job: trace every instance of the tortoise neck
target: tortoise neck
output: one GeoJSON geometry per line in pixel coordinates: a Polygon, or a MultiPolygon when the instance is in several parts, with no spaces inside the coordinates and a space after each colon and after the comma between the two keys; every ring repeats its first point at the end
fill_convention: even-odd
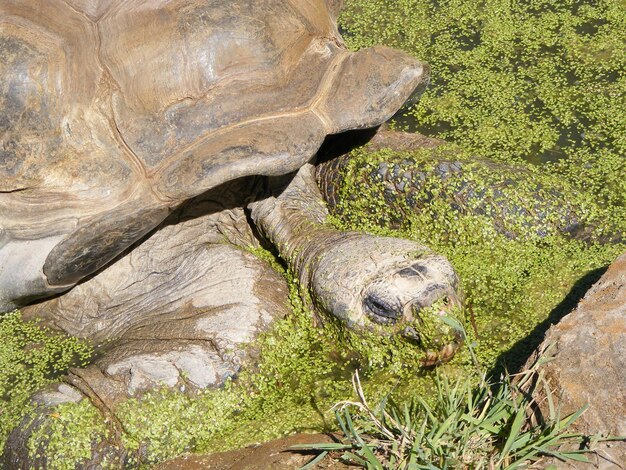
{"type": "Polygon", "coordinates": [[[250,204],[251,216],[261,234],[276,246],[280,255],[289,265],[304,287],[309,286],[311,273],[316,256],[346,234],[325,226],[324,222],[329,214],[324,201],[315,181],[314,170],[311,165],[305,165],[291,180],[279,194],[250,204]]]}

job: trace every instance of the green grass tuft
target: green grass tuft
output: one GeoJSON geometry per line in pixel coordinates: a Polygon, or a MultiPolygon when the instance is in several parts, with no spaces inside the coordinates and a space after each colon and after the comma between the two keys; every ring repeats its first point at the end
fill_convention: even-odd
{"type": "Polygon", "coordinates": [[[584,454],[592,450],[583,447],[579,450],[559,450],[561,445],[572,442],[582,444],[586,442],[585,436],[567,431],[571,424],[584,412],[584,408],[568,416],[561,417],[558,408],[550,407],[546,416],[536,425],[528,419],[539,405],[533,397],[541,386],[547,399],[552,404],[552,394],[538,366],[547,359],[543,357],[529,369],[513,377],[506,375],[494,383],[487,382],[484,373],[477,385],[463,376],[451,381],[445,374],[436,374],[434,400],[430,403],[419,396],[400,403],[385,398],[373,408],[368,402],[362,388],[358,373],[353,376],[353,384],[358,400],[338,402],[335,406],[336,421],[343,435],[342,442],[336,443],[293,446],[299,449],[314,449],[320,451],[317,461],[332,452],[343,460],[371,470],[392,469],[396,470],[485,469],[511,470],[525,468],[545,457],[552,457],[562,461],[588,462],[584,454]]]}

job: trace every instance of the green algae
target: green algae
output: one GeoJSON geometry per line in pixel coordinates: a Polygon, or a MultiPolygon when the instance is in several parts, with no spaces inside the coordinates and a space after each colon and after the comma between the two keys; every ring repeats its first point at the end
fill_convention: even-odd
{"type": "Polygon", "coordinates": [[[455,142],[465,149],[485,157],[507,161],[523,159],[537,163],[556,162],[550,165],[542,165],[542,170],[565,176],[573,183],[589,189],[604,203],[623,206],[626,201],[626,115],[623,111],[626,106],[626,5],[623,0],[601,0],[592,2],[541,0],[519,2],[511,0],[393,0],[348,0],[340,19],[344,37],[352,49],[379,44],[400,48],[429,63],[432,68],[432,83],[420,100],[398,124],[455,142]]]}
{"type": "Polygon", "coordinates": [[[626,219],[626,211],[623,207],[601,205],[592,193],[578,188],[560,176],[549,173],[525,162],[505,163],[477,157],[453,144],[446,144],[433,149],[420,149],[409,152],[384,149],[372,154],[365,148],[354,150],[345,162],[340,175],[335,181],[342,182],[342,186],[334,188],[335,197],[342,201],[332,210],[352,227],[375,230],[379,227],[396,228],[411,232],[411,225],[424,227],[424,242],[433,236],[453,236],[452,230],[462,230],[463,224],[448,223],[448,227],[432,225],[429,220],[454,221],[457,216],[471,215],[483,220],[483,228],[504,234],[509,238],[536,239],[568,233],[573,238],[599,242],[617,239],[626,219]],[[368,215],[369,225],[359,224],[363,213],[368,215]],[[415,219],[416,213],[423,213],[422,222],[415,219]]]}
{"type": "MultiPolygon", "coordinates": [[[[91,459],[93,444],[107,437],[109,433],[100,413],[88,400],[82,400],[78,403],[66,403],[56,406],[53,412],[49,413],[41,425],[35,428],[28,441],[29,456],[35,461],[45,459],[45,468],[52,470],[74,470],[78,464],[91,459]]],[[[100,468],[115,468],[109,466],[105,457],[101,463],[100,468]]]]}
{"type": "Polygon", "coordinates": [[[0,382],[0,447],[3,447],[9,432],[31,408],[28,400],[32,394],[64,373],[69,367],[85,365],[91,354],[91,347],[80,340],[56,333],[33,322],[23,322],[20,313],[16,311],[2,315],[0,322],[0,382]]]}

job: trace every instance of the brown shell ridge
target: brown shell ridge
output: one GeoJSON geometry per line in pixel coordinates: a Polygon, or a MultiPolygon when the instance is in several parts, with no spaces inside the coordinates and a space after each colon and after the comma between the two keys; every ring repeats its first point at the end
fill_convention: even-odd
{"type": "Polygon", "coordinates": [[[250,175],[282,175],[295,171],[310,159],[317,151],[327,133],[318,117],[310,111],[305,111],[298,114],[292,114],[272,119],[258,120],[243,125],[243,129],[232,128],[216,137],[206,140],[192,151],[183,154],[164,169],[164,175],[159,180],[158,191],[173,204],[179,203],[228,181],[250,175]]]}
{"type": "MultiPolygon", "coordinates": [[[[313,98],[306,107],[289,112],[273,113],[265,115],[257,116],[251,119],[239,121],[235,123],[222,127],[204,135],[178,151],[178,154],[189,153],[209,140],[220,136],[236,129],[248,126],[253,124],[287,117],[296,118],[305,114],[311,112],[319,119],[325,130],[333,127],[329,124],[331,120],[326,114],[316,109],[319,104],[324,98],[326,93],[330,88],[343,61],[350,53],[346,51],[340,51],[333,59],[326,72],[313,98]]],[[[171,164],[171,157],[156,168],[149,177],[152,180],[159,179],[163,173],[171,164]]]]}
{"type": "Polygon", "coordinates": [[[83,17],[87,21],[94,24],[97,23],[97,20],[94,20],[90,17],[83,11],[77,8],[67,0],[61,0],[67,7],[71,9],[75,12],[83,17]]]}
{"type": "MultiPolygon", "coordinates": [[[[124,150],[134,168],[139,174],[143,181],[149,181],[149,179],[146,168],[141,160],[127,142],[118,126],[112,104],[110,107],[111,111],[109,120],[111,128],[117,141],[124,150]]],[[[148,183],[147,185],[153,193],[156,198],[160,200],[160,199],[153,189],[153,185],[148,183]]]]}
{"type": "MultiPolygon", "coordinates": [[[[102,40],[100,26],[95,21],[96,53],[96,57],[105,77],[109,84],[108,108],[109,124],[113,133],[115,138],[124,151],[135,171],[139,173],[143,180],[147,182],[148,178],[146,169],[141,160],[134,151],[128,144],[119,128],[116,120],[112,102],[112,94],[114,89],[120,90],[121,88],[115,79],[109,67],[102,57],[102,40]]],[[[154,192],[151,184],[147,184],[154,196],[158,199],[158,195],[154,192]]],[[[106,16],[106,12],[101,16],[106,16]]]]}
{"type": "Polygon", "coordinates": [[[143,187],[136,185],[130,187],[114,199],[93,199],[85,200],[75,196],[70,196],[62,191],[47,191],[43,193],[26,189],[22,191],[6,193],[0,193],[0,220],[2,220],[2,228],[14,240],[36,240],[43,234],[67,234],[72,232],[85,221],[97,216],[103,212],[114,213],[117,208],[125,205],[134,200],[143,200],[145,204],[160,202],[155,199],[153,193],[148,193],[143,187]],[[48,211],[43,219],[38,209],[42,200],[45,200],[48,211]]]}
{"type": "Polygon", "coordinates": [[[332,122],[332,118],[318,106],[327,95],[332,85],[336,80],[336,76],[344,61],[349,55],[350,53],[346,51],[341,51],[333,60],[328,69],[317,91],[316,95],[310,105],[310,109],[321,121],[327,130],[333,128],[332,122]]]}
{"type": "Polygon", "coordinates": [[[60,0],[76,12],[81,14],[92,23],[97,23],[111,8],[113,2],[105,0],[77,0],[73,2],[69,0],[60,0]],[[102,8],[100,7],[104,3],[109,3],[102,8]],[[82,4],[83,8],[80,7],[76,4],[82,4]],[[87,11],[91,9],[91,13],[87,11]]]}
{"type": "Polygon", "coordinates": [[[37,41],[43,41],[45,45],[48,49],[55,47],[60,43],[64,43],[62,37],[46,28],[43,28],[38,24],[26,18],[19,16],[2,13],[0,17],[0,24],[6,24],[18,29],[27,37],[36,36],[32,32],[33,30],[37,31],[37,41]]]}
{"type": "Polygon", "coordinates": [[[130,3],[129,2],[128,0],[125,1],[113,2],[112,1],[113,5],[109,5],[109,7],[105,9],[105,10],[99,17],[97,21],[98,23],[104,19],[114,14],[124,7],[126,3],[130,3]]]}
{"type": "MultiPolygon", "coordinates": [[[[132,167],[139,176],[144,184],[155,199],[161,202],[166,202],[161,199],[151,183],[149,179],[147,170],[142,161],[126,140],[118,125],[116,118],[112,101],[113,90],[120,90],[121,88],[115,79],[107,63],[103,60],[101,51],[102,43],[101,31],[99,26],[96,21],[95,27],[96,39],[96,57],[105,77],[109,84],[108,107],[109,125],[113,133],[115,139],[123,150],[129,161],[132,167]]],[[[106,11],[101,17],[106,16],[106,11]]]]}

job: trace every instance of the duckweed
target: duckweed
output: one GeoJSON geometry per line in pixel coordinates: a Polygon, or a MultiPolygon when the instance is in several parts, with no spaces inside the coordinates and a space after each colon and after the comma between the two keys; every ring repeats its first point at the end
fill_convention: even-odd
{"type": "Polygon", "coordinates": [[[623,0],[602,0],[591,2],[575,0],[532,0],[521,2],[510,0],[393,0],[348,0],[340,20],[344,37],[353,49],[379,44],[400,48],[429,63],[433,69],[431,85],[418,103],[396,122],[399,127],[408,127],[455,142],[465,149],[482,156],[505,161],[524,159],[542,165],[542,171],[564,176],[575,184],[588,189],[602,202],[623,206],[626,201],[626,97],[626,5],[623,0]]]}
{"type": "Polygon", "coordinates": [[[0,322],[0,381],[0,446],[3,446],[9,432],[30,409],[29,399],[32,394],[61,375],[71,366],[85,365],[91,354],[91,347],[80,340],[55,333],[32,322],[23,322],[20,313],[16,311],[2,315],[0,322]]]}
{"type": "MultiPolygon", "coordinates": [[[[93,445],[108,436],[108,431],[102,419],[100,412],[87,400],[82,400],[78,403],[66,403],[56,406],[54,412],[47,415],[40,426],[36,427],[28,442],[28,448],[30,457],[35,460],[45,458],[46,464],[45,468],[52,470],[74,470],[78,463],[89,460],[92,456],[93,445]]],[[[99,467],[105,469],[116,467],[108,466],[105,458],[99,467]]]]}

